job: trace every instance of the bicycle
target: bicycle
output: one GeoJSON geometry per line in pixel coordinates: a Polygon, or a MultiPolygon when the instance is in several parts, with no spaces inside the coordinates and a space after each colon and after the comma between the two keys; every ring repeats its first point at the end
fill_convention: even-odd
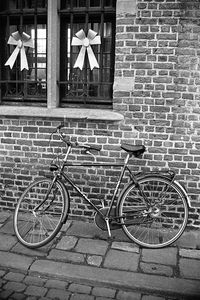
{"type": "Polygon", "coordinates": [[[125,143],[121,143],[121,149],[127,153],[123,163],[113,163],[68,161],[68,157],[72,149],[76,147],[81,148],[88,154],[94,155],[93,151],[101,152],[101,145],[92,145],[84,143],[72,142],[62,131],[63,125],[59,125],[51,135],[57,134],[67,147],[65,156],[60,163],[53,161],[50,166],[50,170],[53,176],[51,178],[47,177],[39,178],[33,181],[25,190],[21,196],[17,204],[14,215],[14,230],[19,241],[25,246],[31,248],[35,248],[43,246],[53,240],[63,225],[67,221],[70,211],[70,195],[66,183],[72,186],[75,190],[95,211],[95,223],[100,229],[108,231],[108,236],[111,237],[111,230],[121,227],[130,240],[143,247],[152,248],[160,248],[168,246],[176,241],[184,231],[187,224],[190,201],[184,188],[180,183],[175,180],[175,173],[172,171],[154,171],[146,173],[141,172],[133,174],[128,165],[130,157],[141,158],[146,149],[144,145],[133,145],[125,143]],[[73,182],[66,170],[70,166],[100,167],[101,166],[122,168],[110,203],[105,206],[102,201],[101,207],[93,203],[81,190],[77,184],[73,182]],[[125,172],[129,172],[130,182],[126,184],[119,194],[119,188],[122,182],[125,172]]]}

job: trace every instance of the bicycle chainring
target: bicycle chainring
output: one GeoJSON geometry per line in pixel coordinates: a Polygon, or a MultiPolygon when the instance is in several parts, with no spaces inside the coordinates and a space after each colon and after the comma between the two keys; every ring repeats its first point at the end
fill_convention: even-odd
{"type": "MultiPolygon", "coordinates": [[[[96,213],[94,219],[96,226],[100,228],[101,230],[106,231],[107,231],[107,227],[105,219],[103,219],[103,218],[100,214],[96,213]]],[[[110,224],[110,229],[112,230],[121,228],[121,224],[116,221],[113,224],[111,219],[110,224]]],[[[103,215],[106,216],[107,213],[109,209],[109,207],[103,207],[105,208],[101,208],[100,210],[103,215]]],[[[116,209],[114,206],[111,210],[110,217],[116,217],[116,209]]]]}

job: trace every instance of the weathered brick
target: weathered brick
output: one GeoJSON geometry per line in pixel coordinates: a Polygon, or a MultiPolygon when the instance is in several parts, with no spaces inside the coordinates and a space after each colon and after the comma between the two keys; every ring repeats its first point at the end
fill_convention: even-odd
{"type": "Polygon", "coordinates": [[[4,287],[5,290],[11,290],[17,292],[22,292],[26,289],[26,285],[22,283],[13,281],[9,281],[4,287]]]}
{"type": "Polygon", "coordinates": [[[107,268],[115,269],[126,270],[136,271],[138,267],[139,255],[135,253],[128,252],[125,256],[123,251],[114,250],[110,250],[106,256],[104,263],[104,267],[107,268]]]}
{"type": "Polygon", "coordinates": [[[18,282],[22,282],[25,276],[25,275],[21,273],[10,272],[8,273],[4,276],[4,278],[5,280],[18,282]]]}
{"type": "Polygon", "coordinates": [[[83,254],[74,252],[67,251],[63,251],[54,249],[52,249],[49,254],[48,257],[50,259],[58,260],[63,261],[67,261],[77,263],[84,263],[85,259],[83,254]]]}
{"type": "Polygon", "coordinates": [[[25,294],[29,296],[38,296],[42,297],[46,294],[47,290],[47,288],[37,286],[31,285],[29,286],[28,286],[24,293],[25,294]]]}
{"type": "Polygon", "coordinates": [[[156,253],[154,250],[148,249],[143,249],[142,252],[142,261],[147,262],[159,263],[165,265],[174,265],[174,267],[177,263],[177,249],[172,247],[171,248],[159,249],[156,250],[156,253]]]}
{"type": "Polygon", "coordinates": [[[68,288],[69,291],[83,294],[90,294],[91,290],[91,287],[90,286],[74,283],[72,283],[68,288]]]}
{"type": "Polygon", "coordinates": [[[185,258],[181,258],[179,264],[180,272],[181,276],[183,276],[185,278],[199,279],[200,277],[200,261],[198,260],[185,258]]]}
{"type": "Polygon", "coordinates": [[[46,280],[40,277],[41,276],[36,277],[38,276],[27,276],[25,277],[23,282],[27,285],[42,286],[45,284],[46,280]]]}
{"type": "Polygon", "coordinates": [[[68,300],[70,296],[70,292],[56,288],[53,289],[51,288],[46,295],[47,299],[55,299],[64,300],[68,300]]]}
{"type": "Polygon", "coordinates": [[[106,253],[108,247],[108,243],[105,241],[89,239],[85,239],[81,238],[78,242],[77,246],[75,247],[76,251],[83,253],[93,254],[97,254],[102,255],[106,253]]]}
{"type": "Polygon", "coordinates": [[[142,271],[142,272],[152,274],[158,274],[168,276],[172,276],[173,274],[173,269],[172,267],[159,264],[145,263],[140,263],[140,267],[142,271]]]}
{"type": "Polygon", "coordinates": [[[102,287],[94,287],[92,291],[92,295],[102,297],[114,298],[116,293],[116,290],[110,288],[102,287]]]}

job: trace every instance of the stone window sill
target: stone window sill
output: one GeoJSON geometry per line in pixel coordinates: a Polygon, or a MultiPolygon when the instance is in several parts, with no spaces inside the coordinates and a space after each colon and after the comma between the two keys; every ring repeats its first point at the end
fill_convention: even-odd
{"type": "Polygon", "coordinates": [[[46,108],[42,107],[22,106],[0,106],[0,115],[8,117],[8,116],[13,117],[39,117],[46,118],[67,119],[88,120],[111,121],[115,122],[116,121],[120,121],[124,119],[123,115],[117,112],[111,111],[113,110],[93,109],[89,109],[67,108],[46,108]]]}

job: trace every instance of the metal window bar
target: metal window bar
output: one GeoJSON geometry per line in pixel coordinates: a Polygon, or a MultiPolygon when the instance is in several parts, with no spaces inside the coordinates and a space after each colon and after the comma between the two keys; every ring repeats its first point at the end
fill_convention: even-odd
{"type": "Polygon", "coordinates": [[[61,97],[61,105],[64,106],[70,104],[87,106],[99,104],[99,105],[112,106],[112,88],[114,76],[114,56],[115,32],[116,0],[103,0],[93,1],[87,0],[83,1],[61,0],[61,8],[59,12],[61,17],[61,41],[63,44],[63,37],[67,37],[64,42],[69,42],[68,35],[70,31],[70,46],[67,46],[67,50],[70,49],[70,53],[66,55],[61,48],[61,66],[60,81],[57,83],[60,85],[61,97]],[[100,65],[99,69],[90,70],[87,53],[84,62],[84,67],[82,71],[73,68],[73,66],[80,50],[78,47],[71,46],[71,42],[73,37],[78,30],[83,29],[87,36],[88,29],[90,28],[98,32],[102,40],[101,46],[92,46],[94,52],[100,65]],[[111,24],[112,30],[112,42],[109,51],[105,49],[105,37],[104,28],[107,23],[111,24]],[[110,57],[107,61],[107,66],[104,66],[104,56],[110,57]],[[109,73],[108,78],[104,79],[104,74],[109,73]],[[68,60],[70,54],[70,67],[68,60]],[[66,57],[64,65],[63,62],[63,58],[66,57]],[[62,33],[68,31],[67,35],[62,33]],[[82,5],[84,1],[85,6],[82,5]]]}
{"type": "MultiPolygon", "coordinates": [[[[34,58],[30,55],[29,59],[31,60],[32,65],[27,72],[27,70],[20,71],[20,55],[18,55],[12,70],[8,67],[4,66],[5,62],[11,54],[15,46],[10,48],[11,47],[5,43],[5,56],[1,59],[0,72],[1,73],[0,80],[0,101],[7,104],[15,102],[22,103],[26,102],[26,104],[40,103],[46,105],[46,76],[42,84],[38,77],[38,67],[39,63],[37,43],[38,38],[37,33],[38,35],[37,29],[46,23],[47,15],[47,0],[19,0],[17,1],[12,1],[12,6],[10,0],[1,5],[0,10],[0,18],[2,17],[6,23],[6,32],[0,33],[5,36],[3,40],[7,40],[11,33],[14,31],[13,28],[21,33],[29,28],[29,31],[33,30],[35,34],[35,46],[33,53],[35,54],[34,58]],[[30,78],[31,70],[33,73],[30,78]],[[13,8],[13,3],[15,4],[13,8]]],[[[29,49],[25,49],[27,54],[31,53],[29,49]]],[[[46,74],[45,67],[42,73],[46,74]]],[[[46,63],[46,57],[45,59],[45,65],[46,63]]]]}

